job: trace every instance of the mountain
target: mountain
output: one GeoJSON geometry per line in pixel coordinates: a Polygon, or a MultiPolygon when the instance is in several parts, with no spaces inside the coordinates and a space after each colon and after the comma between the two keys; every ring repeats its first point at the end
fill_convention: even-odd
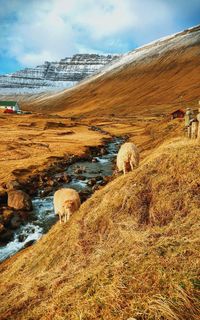
{"type": "Polygon", "coordinates": [[[76,54],[76,55],[62,59],[58,62],[50,62],[46,61],[43,65],[40,65],[34,68],[28,68],[6,75],[0,76],[0,94],[14,94],[35,93],[49,91],[57,91],[74,85],[78,82],[91,75],[96,72],[107,64],[119,57],[118,55],[109,55],[87,54],[76,54]]]}
{"type": "Polygon", "coordinates": [[[200,51],[200,25],[171,36],[163,38],[154,42],[137,49],[123,56],[106,67],[95,75],[87,79],[77,86],[54,95],[39,97],[33,100],[31,104],[23,106],[32,110],[47,112],[62,111],[68,114],[81,114],[94,112],[99,115],[115,113],[126,114],[134,114],[135,112],[148,113],[150,109],[156,112],[160,112],[159,106],[165,106],[165,110],[170,110],[179,105],[185,106],[189,103],[190,104],[196,103],[199,98],[200,86],[200,65],[199,61],[200,51]]]}

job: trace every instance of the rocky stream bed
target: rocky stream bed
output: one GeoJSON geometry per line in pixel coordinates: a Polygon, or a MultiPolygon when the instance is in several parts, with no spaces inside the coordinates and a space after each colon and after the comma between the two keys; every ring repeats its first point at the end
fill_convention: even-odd
{"type": "Polygon", "coordinates": [[[86,200],[91,194],[101,186],[105,185],[111,178],[115,166],[114,161],[119,148],[125,139],[121,137],[114,137],[103,146],[90,148],[89,154],[82,157],[73,157],[62,163],[58,170],[51,170],[51,167],[46,174],[38,176],[36,180],[32,180],[25,186],[25,191],[30,195],[32,204],[32,211],[27,213],[20,211],[13,215],[13,211],[8,207],[2,209],[7,218],[6,231],[0,240],[0,261],[2,261],[19,251],[31,245],[50,229],[53,224],[59,219],[54,213],[53,204],[53,195],[56,190],[63,187],[72,188],[78,191],[82,202],[86,200]],[[11,219],[8,218],[10,214],[11,219]]]}

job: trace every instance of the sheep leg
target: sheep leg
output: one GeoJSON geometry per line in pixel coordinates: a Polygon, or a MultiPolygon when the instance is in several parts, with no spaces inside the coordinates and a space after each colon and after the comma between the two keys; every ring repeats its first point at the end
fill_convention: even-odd
{"type": "Polygon", "coordinates": [[[69,220],[70,216],[70,212],[68,210],[67,215],[67,222],[69,220]]]}
{"type": "Polygon", "coordinates": [[[62,216],[59,212],[59,219],[61,225],[62,222],[62,216]]]}
{"type": "Polygon", "coordinates": [[[125,176],[126,173],[126,165],[124,161],[123,166],[123,172],[125,176]]]}
{"type": "Polygon", "coordinates": [[[131,171],[135,170],[134,169],[134,166],[132,161],[130,161],[131,171]]]}
{"type": "Polygon", "coordinates": [[[65,211],[64,218],[64,223],[68,222],[67,221],[67,213],[65,211]]]}

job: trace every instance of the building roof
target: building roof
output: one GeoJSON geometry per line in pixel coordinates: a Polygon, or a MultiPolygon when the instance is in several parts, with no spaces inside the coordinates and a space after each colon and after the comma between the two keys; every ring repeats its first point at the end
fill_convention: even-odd
{"type": "Polygon", "coordinates": [[[0,101],[0,106],[15,106],[17,103],[17,101],[0,101]]]}
{"type": "Polygon", "coordinates": [[[182,109],[178,109],[170,113],[173,114],[179,111],[180,113],[181,111],[184,115],[185,113],[186,112],[182,109]]]}

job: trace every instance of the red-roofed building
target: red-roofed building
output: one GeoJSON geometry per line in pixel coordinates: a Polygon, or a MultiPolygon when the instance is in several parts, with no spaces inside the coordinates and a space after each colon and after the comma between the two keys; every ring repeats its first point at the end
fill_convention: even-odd
{"type": "Polygon", "coordinates": [[[171,113],[171,119],[180,118],[184,118],[185,114],[185,111],[181,109],[179,109],[175,110],[175,111],[171,113]]]}

